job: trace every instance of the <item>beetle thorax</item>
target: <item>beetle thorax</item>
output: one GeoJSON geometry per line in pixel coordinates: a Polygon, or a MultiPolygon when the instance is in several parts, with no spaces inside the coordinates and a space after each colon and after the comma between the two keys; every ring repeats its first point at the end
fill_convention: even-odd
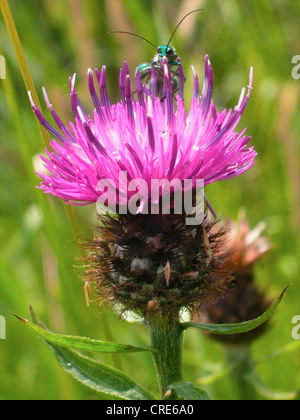
{"type": "Polygon", "coordinates": [[[159,61],[160,63],[165,56],[167,58],[169,63],[177,60],[177,56],[176,52],[174,48],[168,45],[162,45],[157,48],[157,53],[154,58],[154,62],[158,63],[159,61]]]}

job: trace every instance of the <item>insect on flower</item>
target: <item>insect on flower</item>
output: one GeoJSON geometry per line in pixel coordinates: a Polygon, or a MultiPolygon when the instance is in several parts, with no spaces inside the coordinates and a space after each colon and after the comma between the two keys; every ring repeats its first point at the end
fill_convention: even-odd
{"type": "Polygon", "coordinates": [[[167,44],[156,47],[152,42],[141,36],[136,34],[124,31],[110,31],[109,34],[125,34],[137,37],[143,40],[155,48],[157,52],[153,59],[152,59],[150,64],[146,62],[139,65],[136,70],[145,86],[154,96],[158,96],[161,98],[165,98],[164,79],[164,73],[162,69],[164,58],[167,58],[171,73],[171,81],[173,93],[177,92],[179,88],[179,75],[181,66],[181,62],[174,47],[170,46],[170,44],[177,30],[181,24],[187,17],[193,13],[203,10],[204,9],[195,9],[184,16],[177,25],[174,30],[167,44]],[[154,84],[153,82],[155,78],[156,82],[154,84]]]}

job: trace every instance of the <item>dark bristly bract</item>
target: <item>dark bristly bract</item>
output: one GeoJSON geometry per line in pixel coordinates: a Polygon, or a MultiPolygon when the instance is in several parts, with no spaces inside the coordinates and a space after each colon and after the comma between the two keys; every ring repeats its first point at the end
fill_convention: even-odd
{"type": "Polygon", "coordinates": [[[148,312],[159,310],[177,313],[183,307],[191,311],[199,309],[203,303],[214,301],[218,296],[222,296],[230,283],[231,279],[231,270],[227,265],[228,255],[220,253],[220,248],[224,233],[223,229],[213,232],[215,223],[206,218],[202,224],[197,226],[186,226],[184,215],[120,215],[118,219],[109,217],[101,218],[94,240],[87,244],[90,253],[87,259],[88,270],[86,274],[87,281],[92,285],[101,302],[105,301],[120,306],[126,310],[132,310],[144,316],[148,312]]]}

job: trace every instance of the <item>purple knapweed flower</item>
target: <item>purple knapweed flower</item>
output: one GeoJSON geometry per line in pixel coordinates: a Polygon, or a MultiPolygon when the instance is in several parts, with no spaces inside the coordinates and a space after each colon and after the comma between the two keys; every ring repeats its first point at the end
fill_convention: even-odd
{"type": "Polygon", "coordinates": [[[50,174],[39,174],[43,180],[40,187],[47,193],[60,197],[70,204],[83,205],[96,202],[99,196],[97,185],[100,179],[112,179],[118,188],[120,171],[127,171],[128,180],[139,179],[145,180],[150,190],[151,180],[178,180],[192,179],[194,184],[197,179],[204,179],[204,186],[220,180],[232,178],[244,172],[253,165],[256,153],[253,147],[247,147],[250,137],[244,135],[245,129],[240,132],[234,131],[247,104],[252,86],[252,68],[251,70],[247,95],[244,88],[239,101],[234,110],[217,112],[212,100],[213,82],[213,70],[207,55],[205,61],[205,76],[201,96],[199,96],[198,76],[194,73],[194,90],[189,112],[186,111],[183,94],[184,77],[182,67],[179,66],[179,89],[175,101],[172,89],[170,69],[166,60],[163,64],[165,98],[156,95],[158,77],[163,77],[153,69],[150,91],[143,85],[137,72],[136,77],[136,86],[137,98],[135,100],[127,63],[120,71],[119,81],[121,97],[121,101],[115,104],[110,102],[106,86],[106,68],[95,70],[100,96],[96,91],[92,70],[88,69],[88,83],[94,109],[92,117],[85,111],[76,93],[75,86],[75,74],[70,80],[71,103],[75,121],[65,126],[49,102],[45,89],[43,89],[45,101],[54,119],[58,129],[50,125],[30,97],[33,110],[41,124],[56,138],[50,142],[53,151],[46,150],[48,157],[40,156],[50,174]]]}

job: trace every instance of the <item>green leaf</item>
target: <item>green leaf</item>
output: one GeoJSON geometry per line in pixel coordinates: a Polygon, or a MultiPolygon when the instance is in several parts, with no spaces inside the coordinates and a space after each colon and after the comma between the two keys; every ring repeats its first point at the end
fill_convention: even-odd
{"type": "Polygon", "coordinates": [[[74,378],[86,386],[92,389],[106,399],[123,400],[153,400],[154,397],[137,384],[136,384],[132,378],[120,371],[84,356],[74,351],[48,343],[47,344],[52,350],[60,366],[74,378]]]}
{"type": "Polygon", "coordinates": [[[215,382],[221,378],[229,374],[232,370],[232,368],[227,365],[223,364],[224,365],[221,365],[213,372],[200,377],[197,382],[200,386],[213,384],[215,382]]]}
{"type": "Polygon", "coordinates": [[[288,400],[296,400],[297,396],[299,395],[299,391],[284,392],[271,390],[264,384],[262,382],[259,377],[255,374],[249,374],[246,376],[246,380],[253,386],[257,393],[258,393],[262,396],[268,400],[281,400],[279,401],[288,400]]]}
{"type": "Polygon", "coordinates": [[[147,347],[137,347],[125,344],[122,344],[114,342],[95,340],[84,337],[71,336],[67,335],[53,333],[49,331],[44,327],[36,325],[29,321],[14,314],[13,315],[15,316],[32,330],[48,342],[59,346],[64,347],[85,351],[95,352],[102,353],[118,353],[133,352],[150,351],[151,349],[147,347]]]}
{"type": "Polygon", "coordinates": [[[284,355],[288,354],[295,351],[299,351],[299,342],[296,340],[294,340],[284,346],[280,348],[278,348],[271,353],[263,355],[256,359],[256,364],[263,362],[266,360],[267,360],[278,357],[284,355]]]}
{"type": "Polygon", "coordinates": [[[240,323],[224,324],[204,324],[189,322],[182,324],[183,329],[186,329],[192,327],[196,328],[216,334],[221,335],[230,335],[244,333],[251,331],[255,329],[264,323],[271,318],[280,303],[282,299],[284,294],[288,288],[288,286],[281,294],[277,300],[270,306],[268,310],[264,312],[261,316],[253,320],[240,323]]]}
{"type": "MultiPolygon", "coordinates": [[[[154,397],[137,384],[129,376],[118,370],[87,357],[84,356],[79,353],[61,346],[52,343],[46,340],[43,341],[51,348],[60,366],[74,378],[86,386],[92,389],[106,399],[121,400],[153,400],[154,397]]],[[[40,321],[31,307],[30,308],[31,316],[33,321],[38,324],[43,333],[48,332],[47,327],[40,321]]],[[[30,323],[36,327],[34,324],[30,323]]]]}
{"type": "Polygon", "coordinates": [[[202,390],[197,386],[191,383],[187,382],[177,382],[179,383],[175,383],[170,386],[170,391],[173,393],[170,397],[170,399],[176,398],[174,399],[178,400],[209,400],[207,393],[202,390]]]}

